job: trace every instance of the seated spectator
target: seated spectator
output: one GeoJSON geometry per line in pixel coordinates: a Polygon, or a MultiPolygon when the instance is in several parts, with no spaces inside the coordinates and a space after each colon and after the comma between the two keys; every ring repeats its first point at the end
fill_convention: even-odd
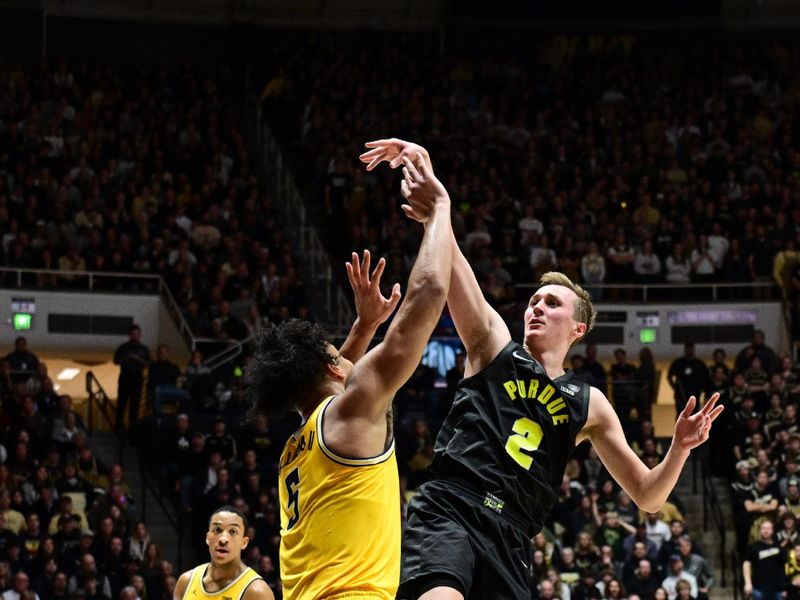
{"type": "Polygon", "coordinates": [[[699,589],[697,581],[694,575],[685,570],[683,561],[680,554],[675,554],[670,557],[669,562],[669,573],[662,583],[662,587],[666,590],[669,600],[675,600],[677,597],[677,586],[679,581],[686,581],[690,586],[691,597],[697,598],[699,589]]]}
{"type": "Polygon", "coordinates": [[[21,571],[14,574],[13,586],[2,593],[3,600],[39,600],[38,594],[34,591],[30,589],[30,579],[27,573],[21,571]]]}
{"type": "Polygon", "coordinates": [[[684,535],[679,538],[678,544],[679,554],[683,563],[685,571],[689,573],[695,577],[698,588],[694,591],[693,596],[699,600],[707,600],[710,590],[715,584],[715,579],[713,570],[705,558],[693,552],[692,541],[688,535],[684,535]]]}
{"type": "Polygon", "coordinates": [[[681,284],[686,284],[690,283],[691,264],[690,260],[684,255],[683,247],[680,243],[676,243],[670,256],[666,258],[665,267],[665,278],[668,283],[681,284]]]}

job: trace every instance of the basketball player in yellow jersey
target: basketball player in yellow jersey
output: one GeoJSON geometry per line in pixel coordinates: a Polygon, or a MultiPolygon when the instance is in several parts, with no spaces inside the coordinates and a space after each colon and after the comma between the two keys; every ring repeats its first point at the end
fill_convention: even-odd
{"type": "Polygon", "coordinates": [[[319,326],[294,319],[262,330],[247,375],[248,391],[254,412],[272,413],[296,409],[304,422],[288,441],[281,457],[279,476],[281,515],[280,568],[285,600],[394,599],[399,580],[401,523],[399,486],[390,413],[393,396],[417,368],[427,342],[441,314],[449,286],[452,252],[448,241],[451,234],[450,201],[442,185],[421,162],[415,165],[408,158],[404,166],[408,176],[401,185],[402,195],[419,194],[424,198],[425,232],[408,283],[406,297],[381,343],[365,354],[368,345],[379,324],[390,316],[401,295],[397,284],[389,299],[382,296],[379,286],[385,263],[382,258],[370,278],[370,256],[365,250],[363,263],[356,254],[346,268],[355,293],[358,318],[340,351],[330,344],[319,326]]]}
{"type": "Polygon", "coordinates": [[[215,511],[210,518],[206,541],[209,548],[211,561],[182,574],[176,584],[173,594],[173,600],[274,600],[274,594],[266,582],[253,570],[245,565],[241,559],[241,551],[247,547],[249,540],[246,536],[247,524],[245,515],[233,506],[223,506],[215,511]]]}

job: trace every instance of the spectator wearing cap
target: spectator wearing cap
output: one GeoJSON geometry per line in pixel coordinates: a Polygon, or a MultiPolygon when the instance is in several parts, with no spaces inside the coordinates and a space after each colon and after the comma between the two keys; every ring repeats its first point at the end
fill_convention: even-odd
{"type": "Polygon", "coordinates": [[[669,600],[674,600],[677,596],[677,585],[679,581],[687,581],[691,587],[691,593],[692,597],[697,598],[699,588],[696,577],[685,570],[683,560],[680,554],[673,554],[669,559],[669,573],[662,583],[662,586],[667,592],[669,600]]]}
{"type": "Polygon", "coordinates": [[[73,500],[68,494],[60,498],[58,504],[58,512],[50,519],[47,530],[48,534],[54,536],[62,531],[62,519],[67,519],[74,522],[78,529],[75,536],[76,540],[80,530],[89,528],[85,514],[81,511],[77,511],[73,509],[73,500]]]}
{"type": "Polygon", "coordinates": [[[774,529],[771,521],[767,519],[760,524],[758,540],[747,547],[742,567],[744,583],[743,589],[745,597],[753,596],[765,600],[781,600],[785,586],[785,559],[783,551],[773,538],[774,529]]]}
{"type": "Polygon", "coordinates": [[[778,491],[781,497],[785,498],[788,494],[788,481],[795,479],[800,485],[800,462],[794,459],[785,459],[782,460],[784,467],[785,475],[778,480],[778,491]]]}

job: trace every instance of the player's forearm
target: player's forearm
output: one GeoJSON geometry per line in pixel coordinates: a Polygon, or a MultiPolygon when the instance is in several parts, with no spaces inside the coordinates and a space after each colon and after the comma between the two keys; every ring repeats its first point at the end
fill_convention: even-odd
{"type": "Polygon", "coordinates": [[[662,462],[646,474],[640,488],[640,493],[636,504],[649,513],[655,513],[659,511],[674,488],[690,453],[686,450],[682,450],[673,444],[662,462]]]}
{"type": "Polygon", "coordinates": [[[450,313],[458,334],[469,354],[471,349],[483,339],[487,338],[491,329],[494,311],[485,299],[483,293],[472,269],[453,235],[451,242],[453,251],[452,272],[450,287],[447,300],[450,313]]]}
{"type": "Polygon", "coordinates": [[[350,361],[355,364],[366,352],[373,337],[380,323],[369,323],[362,321],[360,317],[356,317],[347,338],[340,348],[340,354],[350,361]]]}

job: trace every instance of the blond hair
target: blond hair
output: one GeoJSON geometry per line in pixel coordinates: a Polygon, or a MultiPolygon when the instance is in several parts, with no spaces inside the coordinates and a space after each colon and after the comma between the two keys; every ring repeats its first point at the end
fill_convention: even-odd
{"type": "Polygon", "coordinates": [[[583,288],[569,279],[565,274],[558,272],[551,271],[543,274],[540,279],[540,286],[551,285],[556,285],[566,287],[575,293],[577,297],[574,307],[574,312],[573,317],[577,322],[586,324],[586,332],[576,342],[583,338],[587,334],[591,331],[595,323],[597,313],[592,304],[590,294],[583,288]]]}

